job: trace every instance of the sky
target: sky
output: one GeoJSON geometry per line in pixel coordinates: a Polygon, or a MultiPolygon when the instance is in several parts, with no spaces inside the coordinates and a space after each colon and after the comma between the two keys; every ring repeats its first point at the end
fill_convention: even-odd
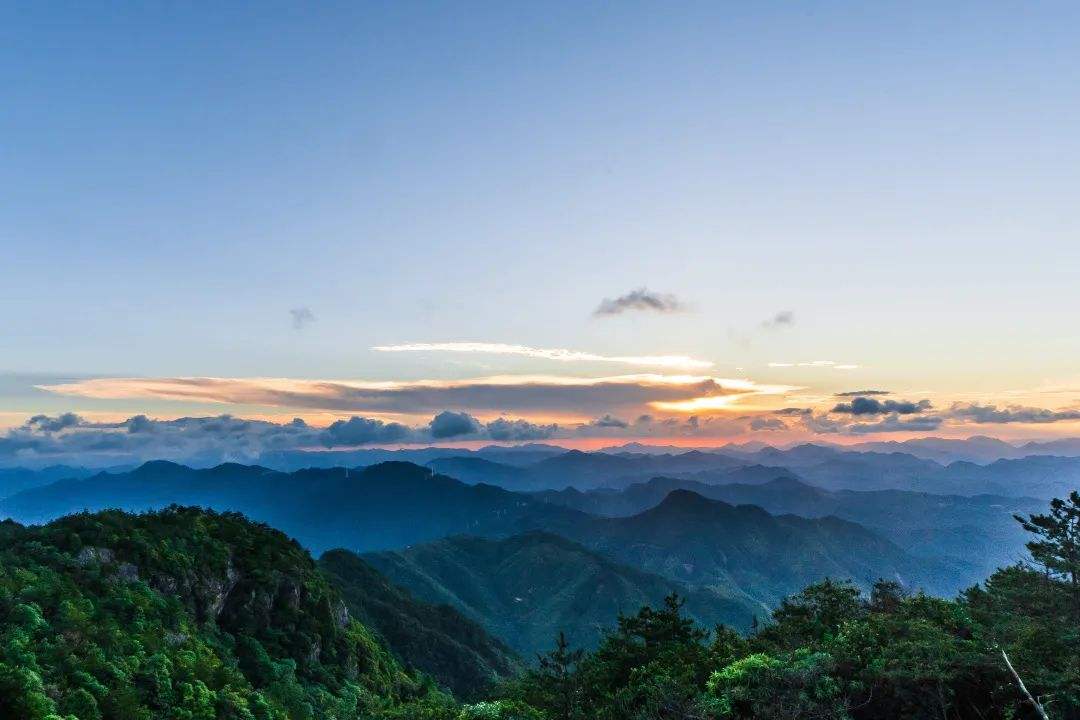
{"type": "MultiPolygon", "coordinates": [[[[694,443],[992,435],[1016,440],[1080,435],[1080,333],[1075,332],[1080,259],[1076,200],[1080,177],[1080,46],[1074,41],[1080,6],[1066,2],[700,3],[620,2],[82,3],[40,2],[0,6],[0,426],[11,463],[74,434],[123,434],[137,415],[156,421],[220,416],[325,429],[353,417],[405,429],[393,441],[548,439],[587,445],[618,438],[694,443]],[[439,436],[433,417],[461,417],[463,434],[439,436]],[[836,410],[865,389],[863,399],[896,404],[836,410]],[[524,423],[516,435],[488,429],[496,421],[524,423]]],[[[391,436],[358,434],[357,443],[388,442],[391,436]]]]}

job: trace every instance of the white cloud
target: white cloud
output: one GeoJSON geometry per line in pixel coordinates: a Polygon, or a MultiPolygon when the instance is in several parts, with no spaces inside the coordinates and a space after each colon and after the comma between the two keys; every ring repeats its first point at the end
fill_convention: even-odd
{"type": "Polygon", "coordinates": [[[375,346],[373,350],[381,352],[434,352],[473,353],[522,356],[561,362],[591,362],[614,363],[650,367],[661,367],[677,369],[702,369],[711,367],[714,363],[681,355],[610,356],[558,348],[542,348],[513,344],[469,342],[446,342],[444,343],[415,343],[375,346]]]}

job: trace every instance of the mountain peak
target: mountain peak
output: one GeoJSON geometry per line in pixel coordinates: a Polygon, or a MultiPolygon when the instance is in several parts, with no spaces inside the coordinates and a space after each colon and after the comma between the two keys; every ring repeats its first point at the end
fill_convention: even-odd
{"type": "Polygon", "coordinates": [[[711,500],[695,492],[685,489],[679,488],[670,491],[655,509],[660,512],[676,512],[712,510],[720,506],[731,507],[721,501],[711,500]]]}
{"type": "Polygon", "coordinates": [[[133,474],[139,476],[148,475],[152,474],[157,475],[167,474],[171,475],[192,470],[187,466],[167,460],[153,460],[144,463],[134,470],[133,474]]]}

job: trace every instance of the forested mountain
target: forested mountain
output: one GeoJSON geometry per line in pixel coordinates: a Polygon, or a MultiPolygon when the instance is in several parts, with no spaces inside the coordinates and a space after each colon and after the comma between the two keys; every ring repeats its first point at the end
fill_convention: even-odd
{"type": "Polygon", "coordinates": [[[540,486],[552,488],[576,487],[580,489],[603,486],[619,487],[659,474],[671,474],[732,469],[747,463],[722,454],[693,451],[677,454],[612,454],[572,450],[563,454],[542,460],[526,468],[540,486]]]}
{"type": "Polygon", "coordinates": [[[964,720],[1076,720],[1080,713],[1080,495],[1075,491],[1065,500],[1053,500],[1049,512],[1021,518],[1036,567],[1014,566],[1001,570],[952,601],[906,593],[894,583],[879,580],[868,594],[847,583],[825,580],[782,600],[769,621],[747,637],[719,627],[713,633],[688,619],[681,598],[669,596],[662,606],[646,607],[635,615],[619,617],[618,630],[606,636],[595,651],[582,653],[561,637],[537,667],[501,689],[500,696],[490,707],[493,718],[540,717],[574,720],[669,719],[738,720],[815,718],[821,720],[878,720],[885,718],[964,720]]]}
{"type": "Polygon", "coordinates": [[[793,514],[808,518],[818,518],[830,515],[856,522],[886,537],[911,553],[929,557],[948,557],[965,563],[970,570],[969,581],[975,583],[998,567],[1011,564],[1027,556],[1024,548],[1025,534],[1012,516],[1038,511],[1045,503],[1031,498],[989,495],[942,495],[900,490],[858,491],[831,491],[812,486],[788,476],[783,476],[762,484],[709,484],[687,479],[657,477],[647,482],[632,485],[621,491],[597,490],[583,492],[573,489],[537,493],[534,497],[594,514],[606,516],[626,516],[641,512],[660,503],[672,490],[688,490],[708,498],[738,505],[754,504],[773,514],[793,514]]]}
{"type": "Polygon", "coordinates": [[[738,588],[769,606],[802,587],[826,577],[850,579],[866,589],[877,577],[895,580],[907,587],[922,588],[929,592],[951,594],[960,588],[954,572],[936,561],[913,557],[888,540],[854,523],[834,517],[810,519],[789,515],[773,516],[757,506],[735,506],[706,498],[687,490],[674,490],[657,506],[635,516],[620,518],[601,518],[566,529],[566,535],[618,561],[689,584],[738,588]]]}
{"type": "Polygon", "coordinates": [[[339,547],[358,551],[394,548],[458,533],[505,535],[533,528],[558,528],[589,520],[584,514],[488,485],[471,486],[410,463],[389,462],[354,471],[337,468],[280,473],[260,467],[228,464],[201,471],[166,462],[151,462],[129,473],[105,474],[30,490],[0,502],[0,514],[24,522],[42,522],[73,512],[111,508],[139,511],[164,507],[174,503],[238,511],[285,531],[316,553],[339,547]]]}
{"type": "Polygon", "coordinates": [[[510,490],[533,490],[543,487],[536,477],[523,467],[497,462],[474,456],[456,456],[428,461],[425,465],[439,473],[452,477],[468,484],[490,484],[510,490]]]}
{"type": "Polygon", "coordinates": [[[448,707],[451,699],[434,690],[429,682],[404,670],[362,624],[350,618],[343,601],[317,569],[309,554],[281,533],[237,516],[192,509],[173,509],[137,517],[116,511],[68,517],[42,527],[25,527],[6,521],[0,528],[0,717],[16,720],[166,718],[275,718],[420,717],[421,706],[448,707]]]}
{"type": "MultiPolygon", "coordinates": [[[[477,663],[471,669],[443,667],[474,693],[488,670],[498,672],[498,645],[456,612],[414,600],[348,552],[329,552],[320,565],[284,534],[235,515],[182,507],[136,516],[117,511],[74,515],[38,528],[0,523],[0,717],[24,720],[232,719],[501,720],[741,719],[785,717],[868,720],[886,717],[1016,720],[1034,718],[1036,701],[1056,720],[1080,718],[1080,601],[1076,542],[1080,494],[1054,503],[1049,514],[1024,518],[1037,568],[1008,567],[954,601],[910,594],[892,581],[877,581],[869,591],[833,579],[813,584],[779,602],[769,620],[745,637],[722,626],[712,633],[692,619],[704,616],[701,592],[666,596],[635,612],[615,606],[606,622],[597,615],[611,597],[644,598],[680,585],[614,563],[558,537],[536,533],[504,539],[453,538],[406,551],[374,555],[422,590],[489,613],[492,622],[548,623],[548,632],[589,632],[585,618],[611,630],[588,637],[595,650],[583,654],[563,638],[532,667],[490,690],[489,700],[465,706],[398,662],[380,640],[393,638],[394,653],[426,661],[477,663]],[[348,612],[347,601],[380,628],[374,631],[348,612]]],[[[694,514],[729,513],[721,504],[678,490],[644,517],[673,504],[692,535],[694,514]]]]}
{"type": "Polygon", "coordinates": [[[738,507],[710,501],[692,493],[673,493],[663,504],[634,517],[619,519],[600,518],[488,485],[469,485],[409,463],[386,463],[359,470],[308,470],[287,474],[252,466],[224,465],[203,471],[157,461],[129,473],[107,474],[31,490],[0,502],[0,511],[22,521],[42,521],[64,513],[113,507],[141,512],[175,503],[239,511],[288,533],[314,552],[337,548],[362,551],[398,548],[455,534],[502,537],[532,530],[543,530],[565,536],[626,564],[684,582],[716,586],[728,595],[744,593],[767,605],[810,582],[829,576],[855,579],[864,586],[879,576],[896,578],[911,586],[949,592],[957,590],[969,576],[947,573],[932,560],[912,558],[890,542],[854,524],[838,520],[774,517],[756,507],[738,507]]]}
{"type": "Polygon", "coordinates": [[[415,668],[433,677],[460,697],[470,697],[488,689],[495,680],[511,676],[523,668],[522,660],[504,644],[492,636],[479,624],[446,603],[435,604],[416,599],[406,590],[392,583],[356,554],[343,550],[325,552],[318,560],[318,565],[342,595],[351,616],[373,631],[406,666],[415,668]]]}
{"type": "Polygon", "coordinates": [[[453,605],[517,649],[528,660],[550,647],[553,638],[561,631],[577,646],[595,647],[620,613],[632,613],[643,605],[656,604],[673,591],[687,598],[687,613],[709,627],[720,622],[746,631],[755,616],[765,617],[768,609],[730,586],[713,590],[691,590],[676,581],[614,562],[571,541],[548,533],[534,532],[496,540],[461,535],[397,551],[374,553],[363,556],[381,573],[426,601],[453,605]]]}
{"type": "Polygon", "coordinates": [[[8,497],[24,490],[50,484],[63,479],[88,477],[98,472],[86,468],[61,465],[55,465],[37,469],[31,469],[19,467],[0,468],[0,498],[8,497]]]}

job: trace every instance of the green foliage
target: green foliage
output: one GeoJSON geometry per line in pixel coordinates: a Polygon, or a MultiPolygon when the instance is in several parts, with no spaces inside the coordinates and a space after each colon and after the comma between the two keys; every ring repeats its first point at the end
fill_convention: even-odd
{"type": "Polygon", "coordinates": [[[435,605],[418,600],[405,590],[393,585],[356,554],[343,550],[335,550],[322,554],[318,564],[341,593],[352,616],[377,633],[395,655],[409,667],[414,667],[433,677],[460,697],[470,698],[482,696],[495,680],[516,674],[521,668],[521,663],[511,650],[476,623],[448,605],[435,605]]]}
{"type": "Polygon", "coordinates": [[[1080,624],[1080,492],[1072,491],[1067,500],[1055,498],[1050,502],[1050,513],[1016,518],[1027,531],[1036,535],[1037,539],[1026,544],[1033,559],[1053,575],[1064,578],[1068,583],[1071,591],[1074,620],[1080,624]]]}
{"type": "Polygon", "coordinates": [[[0,717],[30,720],[217,720],[338,719],[368,717],[412,717],[413,708],[437,708],[447,720],[457,712],[452,702],[423,679],[404,671],[364,626],[347,618],[341,601],[305,551],[282,534],[238,516],[179,507],[138,517],[117,511],[72,516],[38,528],[4,523],[0,534],[0,717]]]}
{"type": "Polygon", "coordinates": [[[1035,516],[1024,524],[1041,538],[1032,544],[1033,555],[1044,565],[1044,573],[1021,565],[1003,569],[955,600],[905,593],[897,582],[877,581],[867,598],[854,585],[825,579],[780,602],[770,621],[746,639],[724,626],[709,634],[681,614],[681,600],[669,596],[661,609],[644,608],[634,616],[622,617],[593,653],[573,654],[562,639],[537,669],[502,687],[501,696],[533,707],[558,720],[679,720],[764,719],[874,720],[892,718],[963,720],[1022,720],[1036,715],[1003,663],[1000,651],[1005,650],[1028,688],[1055,720],[1080,720],[1080,625],[1075,620],[1075,599],[1071,563],[1076,501],[1070,506],[1055,500],[1049,516],[1035,516]]]}

